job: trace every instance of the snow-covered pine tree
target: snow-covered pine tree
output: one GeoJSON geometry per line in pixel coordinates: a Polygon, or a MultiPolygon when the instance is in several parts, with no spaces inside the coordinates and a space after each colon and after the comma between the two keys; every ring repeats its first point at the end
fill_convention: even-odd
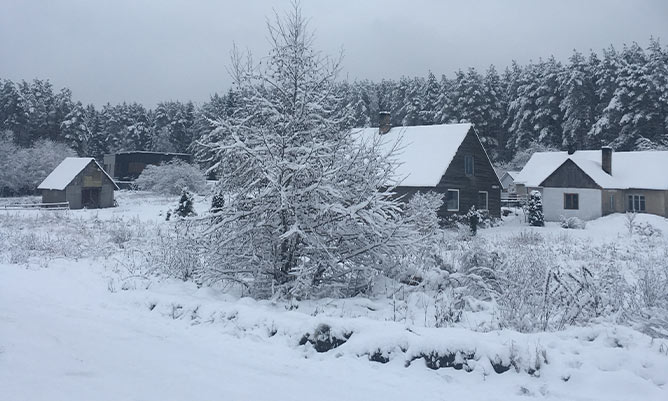
{"type": "Polygon", "coordinates": [[[529,225],[534,226],[544,226],[544,219],[542,201],[542,195],[539,191],[535,190],[530,193],[527,205],[528,219],[529,225]]]}
{"type": "Polygon", "coordinates": [[[445,75],[442,75],[440,81],[440,91],[437,102],[436,107],[435,119],[435,123],[442,124],[450,123],[452,121],[453,111],[450,94],[453,85],[452,81],[448,79],[445,75]]]}
{"type": "Polygon", "coordinates": [[[201,140],[201,144],[216,155],[220,189],[230,195],[211,225],[207,235],[211,245],[212,268],[204,273],[204,280],[242,280],[249,283],[255,296],[290,296],[303,297],[323,295],[355,295],[369,288],[372,277],[392,265],[389,260],[410,248],[416,231],[404,222],[400,205],[385,188],[392,173],[391,159],[378,153],[374,146],[362,146],[344,123],[348,118],[337,111],[344,110],[334,88],[340,61],[323,56],[313,48],[313,36],[308,30],[299,6],[295,6],[285,17],[278,17],[268,26],[272,45],[271,53],[260,66],[233,53],[231,70],[243,108],[201,140]]]}
{"type": "Polygon", "coordinates": [[[562,126],[563,114],[560,108],[561,98],[559,91],[560,78],[563,74],[563,65],[552,56],[547,61],[539,63],[539,81],[537,86],[534,91],[530,96],[533,100],[536,106],[532,119],[533,129],[538,132],[538,140],[545,145],[559,147],[563,143],[562,134],[562,126]]]}
{"type": "Polygon", "coordinates": [[[92,138],[92,131],[88,124],[87,114],[85,109],[81,102],[77,102],[73,106],[70,112],[65,117],[61,124],[61,129],[63,137],[68,146],[75,150],[79,156],[86,156],[90,155],[89,150],[89,145],[92,138]]]}
{"type": "Polygon", "coordinates": [[[486,123],[485,127],[487,138],[488,147],[486,150],[494,160],[498,160],[502,158],[506,155],[505,146],[507,140],[503,126],[507,108],[507,103],[504,84],[501,79],[494,66],[490,65],[484,78],[484,99],[486,106],[486,123]],[[490,150],[489,145],[495,145],[490,150]]]}
{"type": "Polygon", "coordinates": [[[601,143],[590,143],[586,135],[594,123],[595,89],[592,81],[593,75],[589,70],[589,66],[581,53],[575,51],[570,58],[570,64],[565,71],[561,80],[560,89],[563,99],[560,104],[561,111],[565,114],[562,124],[563,134],[562,144],[563,148],[587,149],[591,146],[599,147],[601,143]]]}
{"type": "Polygon", "coordinates": [[[225,203],[225,201],[224,194],[220,192],[216,192],[213,196],[212,198],[210,212],[213,213],[217,213],[221,211],[225,203]]]}
{"type": "Polygon", "coordinates": [[[427,125],[431,125],[436,123],[436,115],[438,111],[438,105],[441,89],[435,75],[430,71],[429,71],[421,101],[420,119],[422,124],[427,125]]]}

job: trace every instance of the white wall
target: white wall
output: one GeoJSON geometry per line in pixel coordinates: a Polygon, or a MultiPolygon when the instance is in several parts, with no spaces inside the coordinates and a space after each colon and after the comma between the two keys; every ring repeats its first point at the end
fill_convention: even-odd
{"type": "Polygon", "coordinates": [[[559,221],[561,216],[568,217],[577,217],[584,220],[591,220],[602,216],[602,191],[597,189],[567,188],[542,188],[543,200],[543,209],[545,220],[550,221],[559,221]],[[579,210],[564,210],[564,193],[575,193],[579,194],[579,210]]]}

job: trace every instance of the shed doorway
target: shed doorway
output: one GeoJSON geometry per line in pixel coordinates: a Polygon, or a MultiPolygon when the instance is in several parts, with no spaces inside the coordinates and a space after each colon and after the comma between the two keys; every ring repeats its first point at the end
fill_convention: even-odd
{"type": "Polygon", "coordinates": [[[100,207],[100,198],[101,188],[83,188],[82,191],[82,207],[91,209],[100,207]]]}

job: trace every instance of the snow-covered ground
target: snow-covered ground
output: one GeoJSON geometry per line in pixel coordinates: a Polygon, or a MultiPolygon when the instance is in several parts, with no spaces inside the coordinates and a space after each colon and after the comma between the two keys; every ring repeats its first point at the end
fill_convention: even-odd
{"type": "MultiPolygon", "coordinates": [[[[130,268],[120,268],[125,245],[121,240],[111,245],[90,241],[90,225],[142,224],[148,234],[164,224],[165,211],[177,205],[175,199],[121,191],[118,208],[95,211],[0,211],[0,241],[8,241],[21,231],[78,238],[72,249],[53,251],[54,257],[44,258],[45,247],[58,241],[36,240],[28,255],[18,255],[0,245],[0,400],[306,400],[395,400],[428,399],[507,400],[533,398],[555,400],[668,400],[668,339],[650,337],[630,328],[603,321],[587,327],[573,327],[558,332],[523,334],[508,330],[470,330],[465,326],[446,328],[425,327],[417,310],[408,318],[396,319],[396,305],[386,298],[313,301],[289,304],[238,298],[216,288],[198,287],[190,282],[133,275],[130,268]],[[341,345],[326,352],[318,352],[319,340],[341,341],[341,345]],[[101,249],[95,253],[86,250],[92,243],[101,249]]],[[[517,218],[510,218],[501,226],[479,232],[490,241],[533,230],[562,242],[565,236],[592,243],[623,242],[628,236],[624,216],[615,215],[590,222],[584,230],[564,230],[555,224],[530,229],[517,218]]],[[[641,215],[637,222],[648,222],[668,236],[668,221],[659,217],[641,215]]],[[[195,209],[206,210],[208,199],[198,197],[195,209]]]]}

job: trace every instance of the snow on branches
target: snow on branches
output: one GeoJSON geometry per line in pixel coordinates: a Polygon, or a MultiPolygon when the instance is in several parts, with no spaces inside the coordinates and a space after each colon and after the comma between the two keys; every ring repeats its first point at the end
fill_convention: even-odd
{"type": "Polygon", "coordinates": [[[232,278],[246,282],[255,296],[275,296],[304,297],[324,295],[353,295],[367,290],[374,275],[391,268],[397,254],[408,250],[418,234],[413,225],[406,221],[401,206],[386,186],[392,171],[392,158],[378,153],[377,144],[361,144],[355,140],[348,125],[351,120],[335,91],[341,59],[330,59],[313,49],[313,39],[299,8],[296,4],[291,13],[276,19],[268,26],[272,45],[270,55],[259,64],[254,64],[251,57],[243,58],[237,53],[233,53],[231,71],[242,108],[228,118],[218,121],[214,130],[202,138],[201,145],[214,159],[220,190],[230,196],[220,208],[207,233],[217,267],[206,278],[214,281],[232,278]]]}

